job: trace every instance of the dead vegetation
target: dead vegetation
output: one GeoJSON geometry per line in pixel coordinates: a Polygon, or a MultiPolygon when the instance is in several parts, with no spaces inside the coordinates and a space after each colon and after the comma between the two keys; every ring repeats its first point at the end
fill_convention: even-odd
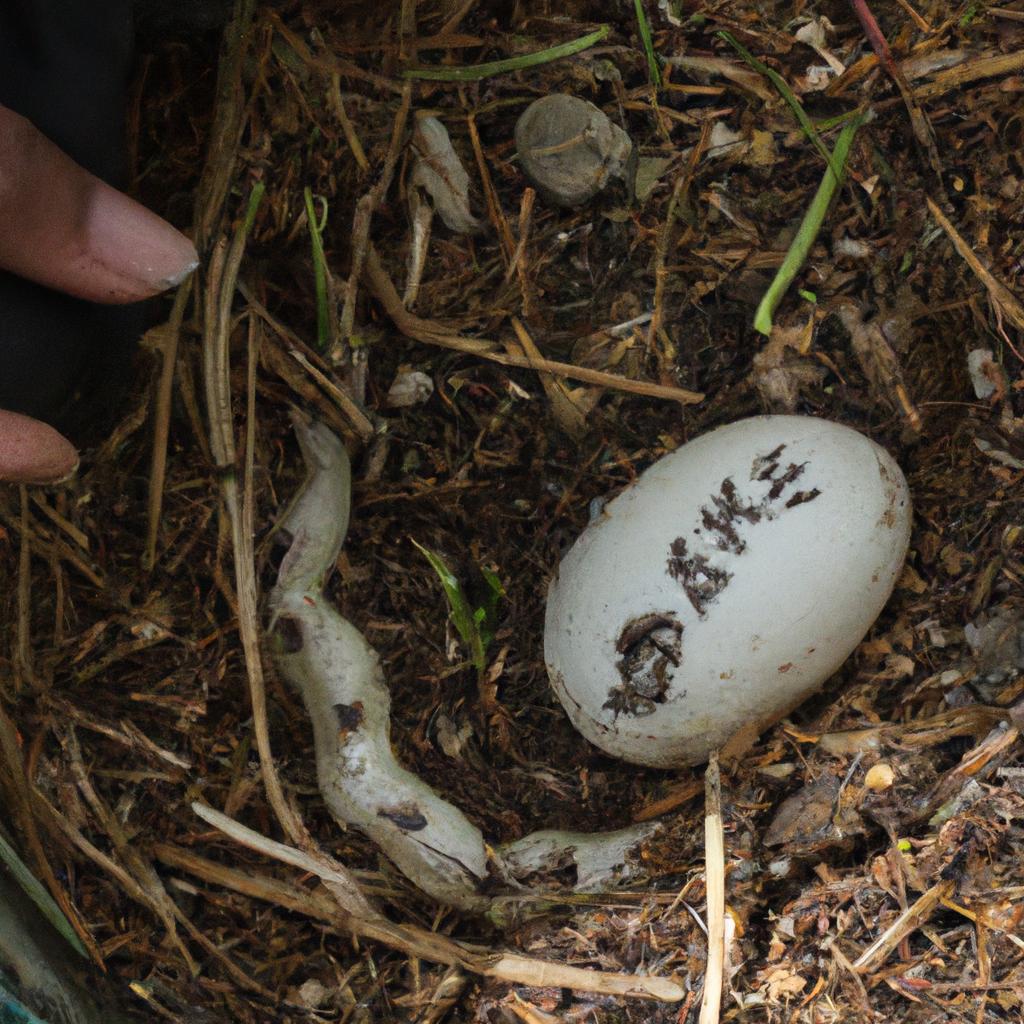
{"type": "Polygon", "coordinates": [[[1024,1014],[1022,713],[1024,658],[1021,408],[1024,7],[872,0],[897,76],[847,4],[646,3],[665,80],[655,93],[631,4],[405,0],[400,4],[289,2],[256,9],[241,0],[219,56],[206,38],[149,39],[130,122],[138,194],[195,235],[205,264],[151,333],[135,399],[68,488],[0,494],[2,787],[12,831],[97,962],[143,1018],[200,1021],[697,1021],[1016,1021],[1024,1014]],[[546,578],[600,499],[689,437],[743,415],[789,408],[860,428],[892,451],[909,478],[917,512],[908,565],[880,622],[826,689],[721,773],[725,915],[713,914],[722,872],[705,871],[701,773],[642,771],[600,756],[572,731],[548,688],[540,646],[546,578]],[[643,878],[620,892],[515,901],[499,923],[454,915],[416,893],[360,835],[338,832],[316,790],[312,735],[300,703],[261,658],[262,600],[274,579],[275,523],[302,475],[286,412],[293,403],[324,419],[355,453],[353,522],[331,596],[381,653],[392,692],[398,754],[498,843],[544,826],[589,829],[663,816],[664,827],[643,852],[643,878]],[[614,184],[580,209],[550,207],[527,186],[515,158],[514,122],[530,100],[561,90],[590,100],[630,134],[640,156],[635,199],[614,184]],[[777,72],[815,121],[871,110],[851,147],[844,182],[766,339],[751,320],[827,168],[778,91],[716,34],[723,29],[777,72]],[[485,674],[475,673],[449,624],[441,585],[411,539],[439,553],[470,588],[489,566],[506,591],[485,674]],[[432,220],[414,171],[416,120],[429,112],[443,124],[468,178],[469,233],[432,220]],[[572,56],[462,82],[405,77],[410,68],[473,67],[580,39],[607,22],[609,33],[572,56]],[[705,913],[720,944],[709,959],[724,981],[720,1011],[702,994],[708,961],[705,913]],[[231,836],[196,816],[196,801],[241,823],[231,836]],[[648,979],[675,1003],[622,998],[648,979]],[[585,994],[578,968],[617,978],[585,994]]]}

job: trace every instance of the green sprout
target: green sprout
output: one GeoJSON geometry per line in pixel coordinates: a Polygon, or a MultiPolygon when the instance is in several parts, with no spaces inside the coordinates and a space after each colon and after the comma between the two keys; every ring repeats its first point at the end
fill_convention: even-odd
{"type": "Polygon", "coordinates": [[[324,353],[327,349],[330,339],[330,319],[327,282],[328,278],[326,260],[323,246],[322,233],[326,225],[328,208],[326,199],[317,196],[321,204],[321,217],[317,218],[314,207],[314,199],[310,187],[305,187],[304,192],[304,201],[311,241],[317,313],[317,350],[324,353]]]}
{"type": "Polygon", "coordinates": [[[88,959],[88,955],[81,941],[62,911],[48,892],[29,870],[13,847],[0,834],[0,862],[34,903],[41,913],[54,927],[81,957],[88,959]]]}
{"type": "Polygon", "coordinates": [[[855,136],[865,118],[860,117],[842,129],[819,187],[806,211],[796,234],[773,280],[764,294],[755,313],[754,326],[757,331],[765,335],[771,335],[773,314],[783,296],[803,265],[821,228],[833,197],[842,180],[833,171],[833,167],[838,167],[841,176],[855,136]]]}
{"type": "Polygon", "coordinates": [[[470,661],[481,678],[487,668],[486,653],[495,636],[497,621],[497,608],[499,600],[505,596],[505,591],[497,575],[485,566],[480,566],[479,570],[485,584],[481,600],[477,602],[471,601],[457,578],[440,555],[412,539],[412,543],[425,556],[441,582],[449,607],[449,615],[463,643],[469,652],[470,661]]]}
{"type": "Polygon", "coordinates": [[[841,177],[841,170],[796,96],[782,77],[776,72],[755,57],[729,32],[723,30],[715,34],[734,48],[748,65],[765,77],[772,83],[790,108],[802,130],[830,168],[838,181],[841,177]]]}
{"type": "Polygon", "coordinates": [[[658,59],[654,49],[651,29],[643,5],[643,0],[634,0],[635,11],[640,35],[646,55],[649,72],[649,76],[652,86],[656,89],[660,89],[662,84],[660,67],[658,59]]]}
{"type": "Polygon", "coordinates": [[[471,66],[455,67],[423,67],[409,69],[403,72],[403,77],[410,79],[459,82],[478,81],[496,75],[538,66],[579,53],[606,38],[610,30],[609,26],[605,25],[592,32],[569,42],[531,53],[471,66]]]}
{"type": "Polygon", "coordinates": [[[983,8],[982,4],[978,2],[970,2],[959,19],[959,27],[964,30],[976,19],[983,8]]]}

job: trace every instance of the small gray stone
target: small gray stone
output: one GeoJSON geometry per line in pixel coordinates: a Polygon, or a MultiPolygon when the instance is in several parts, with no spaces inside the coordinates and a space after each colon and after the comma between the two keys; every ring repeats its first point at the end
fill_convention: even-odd
{"type": "Polygon", "coordinates": [[[521,114],[515,129],[516,148],[524,173],[545,200],[554,204],[569,207],[582,205],[599,193],[613,177],[623,179],[631,192],[636,162],[632,143],[629,136],[592,103],[566,94],[552,94],[534,102],[521,114]]]}

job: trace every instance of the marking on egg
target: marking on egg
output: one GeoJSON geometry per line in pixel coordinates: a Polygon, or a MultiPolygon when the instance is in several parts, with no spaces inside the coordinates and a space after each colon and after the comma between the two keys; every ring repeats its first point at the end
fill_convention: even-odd
{"type": "Polygon", "coordinates": [[[616,663],[622,683],[610,689],[603,707],[612,711],[614,716],[625,714],[640,717],[653,713],[657,704],[664,703],[670,684],[668,666],[678,668],[682,661],[682,642],[683,626],[669,613],[653,613],[628,621],[620,632],[615,649],[624,656],[616,663]]]}
{"type": "Polygon", "coordinates": [[[728,584],[732,574],[712,566],[706,556],[698,554],[687,557],[688,553],[686,541],[682,538],[677,538],[670,543],[670,556],[667,563],[669,575],[680,582],[694,608],[701,617],[705,616],[707,604],[715,600],[728,584]]]}
{"type": "MultiPolygon", "coordinates": [[[[787,487],[803,475],[807,463],[791,463],[780,473],[780,457],[787,446],[781,444],[768,454],[755,456],[750,470],[750,481],[762,483],[770,481],[771,485],[766,495],[756,504],[748,497],[741,497],[733,480],[729,476],[722,480],[718,494],[709,495],[709,503],[701,507],[701,520],[704,532],[717,549],[740,555],[746,548],[746,542],[737,530],[741,521],[755,526],[764,520],[774,520],[780,511],[777,506],[787,487]]],[[[680,537],[671,542],[668,566],[669,574],[679,580],[698,614],[703,616],[709,603],[713,602],[729,583],[732,573],[712,564],[706,556],[699,554],[688,556],[687,542],[680,537]]],[[[783,507],[787,510],[812,501],[822,493],[818,487],[805,491],[798,491],[786,500],[783,507]]],[[[701,529],[693,531],[701,537],[701,529]]]]}

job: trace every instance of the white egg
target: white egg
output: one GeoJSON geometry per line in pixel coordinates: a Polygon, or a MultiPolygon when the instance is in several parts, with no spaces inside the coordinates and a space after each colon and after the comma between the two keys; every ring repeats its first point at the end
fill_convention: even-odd
{"type": "Polygon", "coordinates": [[[604,508],[563,559],[549,590],[545,628],[545,656],[552,685],[576,728],[605,752],[638,764],[666,767],[702,763],[713,749],[757,735],[819,688],[857,646],[884,606],[902,566],[910,537],[911,505],[905,477],[887,452],[854,429],[812,417],[766,416],[740,421],[708,433],[659,460],[604,508]]]}

